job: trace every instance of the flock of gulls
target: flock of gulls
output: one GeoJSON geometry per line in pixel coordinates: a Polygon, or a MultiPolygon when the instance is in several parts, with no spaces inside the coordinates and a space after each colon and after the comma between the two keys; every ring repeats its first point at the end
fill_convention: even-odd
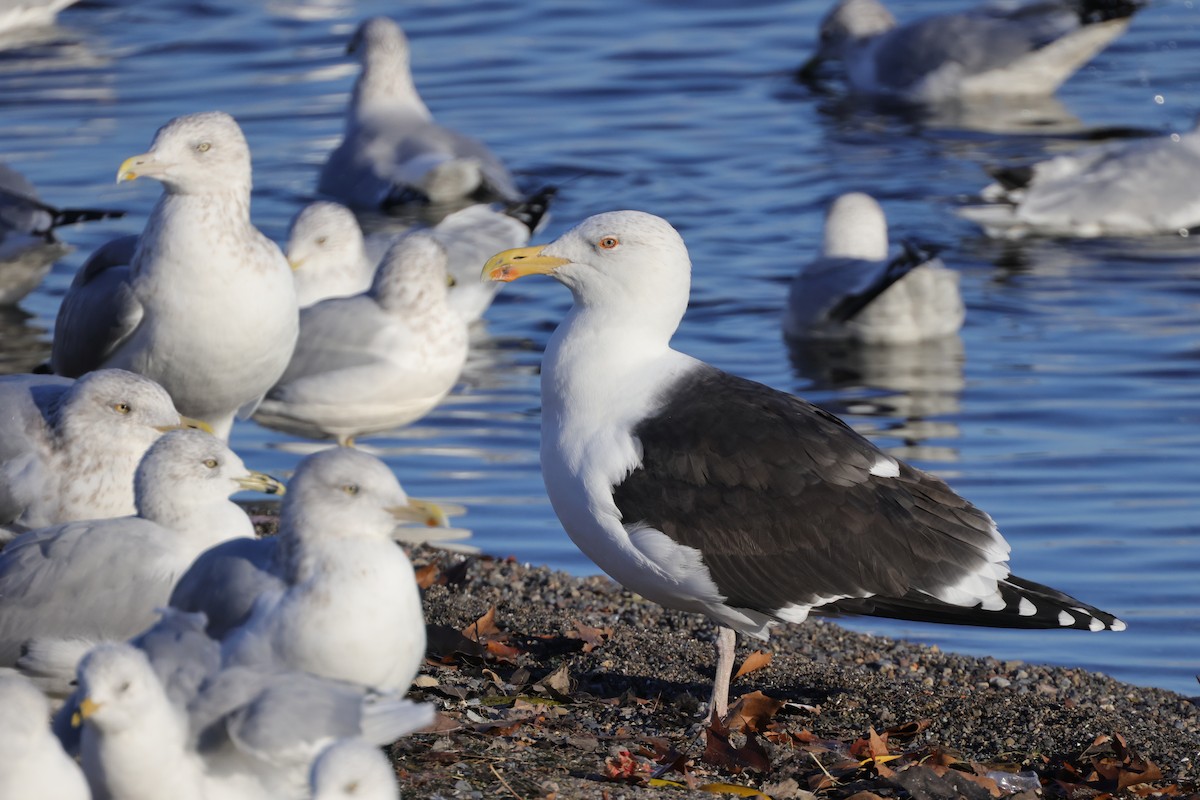
{"type": "MultiPolygon", "coordinates": [[[[471,347],[470,330],[505,281],[545,274],[569,288],[574,302],[548,344],[542,365],[542,469],[548,495],[567,533],[585,554],[620,584],[663,606],[706,614],[719,628],[711,713],[725,715],[736,632],[766,640],[771,626],[831,612],[981,626],[1121,631],[1125,624],[1109,613],[1009,572],[1009,547],[991,518],[937,478],[884,453],[836,417],[800,399],[703,364],[669,345],[688,306],[691,266],[685,242],[668,221],[640,210],[596,213],[545,246],[531,246],[555,191],[524,192],[485,144],[436,123],[412,83],[406,36],[391,19],[365,20],[348,45],[362,67],[347,110],[344,137],[320,173],[316,201],[297,213],[282,250],[251,224],[251,153],[235,119],[219,111],[176,117],[118,168],[117,180],[158,180],[164,190],[141,232],[100,247],[77,273],[58,314],[50,362],[42,373],[0,377],[0,704],[0,796],[74,798],[397,798],[397,781],[380,747],[431,723],[434,708],[404,699],[425,656],[421,598],[402,543],[455,539],[449,508],[408,497],[387,465],[353,446],[356,438],[410,424],[432,410],[456,384],[471,347]],[[238,416],[299,436],[338,443],[303,459],[287,484],[249,469],[225,443],[238,416]],[[283,495],[278,536],[260,540],[233,494],[246,490],[283,495]],[[359,220],[418,209],[424,223],[403,234],[365,235],[359,220]]],[[[987,7],[899,24],[877,0],[840,0],[821,24],[819,50],[799,75],[812,80],[837,61],[852,95],[926,104],[981,95],[1049,93],[1127,27],[1137,4],[1120,0],[1066,0],[1006,9],[987,7]]],[[[919,245],[907,243],[893,256],[880,204],[856,192],[831,204],[819,255],[795,275],[782,324],[788,338],[910,343],[955,334],[965,317],[956,274],[919,245]]],[[[1193,186],[1200,132],[1100,147],[1029,166],[998,169],[984,205],[964,211],[995,236],[1173,233],[1200,224],[1193,186]],[[1142,202],[1132,171],[1154,185],[1169,209],[1142,202]]],[[[41,277],[21,249],[53,244],[56,226],[108,216],[108,211],[52,208],[13,170],[0,171],[0,251],[9,267],[1,299],[12,304],[41,277]]]]}

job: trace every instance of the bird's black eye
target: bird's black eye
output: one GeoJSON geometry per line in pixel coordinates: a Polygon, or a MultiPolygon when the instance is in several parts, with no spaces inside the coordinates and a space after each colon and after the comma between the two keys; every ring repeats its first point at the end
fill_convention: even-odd
{"type": "Polygon", "coordinates": [[[124,415],[129,414],[131,410],[130,404],[125,402],[118,402],[111,407],[118,413],[124,415]]]}
{"type": "Polygon", "coordinates": [[[328,236],[320,236],[315,240],[317,245],[325,245],[328,240],[328,236]]]}
{"type": "Polygon", "coordinates": [[[597,244],[602,249],[614,249],[620,244],[619,239],[613,236],[605,236],[598,240],[597,244]]]}
{"type": "Polygon", "coordinates": [[[342,491],[351,496],[357,495],[360,491],[360,487],[355,484],[346,484],[341,487],[342,491]]]}
{"type": "Polygon", "coordinates": [[[206,467],[210,469],[214,469],[218,467],[219,463],[217,459],[213,458],[209,458],[203,462],[206,467]]]}
{"type": "Polygon", "coordinates": [[[204,153],[211,149],[211,144],[207,140],[196,145],[197,152],[204,153]]]}
{"type": "Polygon", "coordinates": [[[117,694],[123,694],[128,691],[131,687],[130,681],[123,681],[117,688],[117,694]]]}

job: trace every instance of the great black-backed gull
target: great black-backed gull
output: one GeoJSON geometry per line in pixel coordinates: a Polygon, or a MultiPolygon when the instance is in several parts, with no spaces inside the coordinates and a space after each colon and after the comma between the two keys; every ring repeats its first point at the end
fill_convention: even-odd
{"type": "Polygon", "coordinates": [[[959,276],[923,247],[905,242],[903,252],[889,260],[886,216],[878,203],[868,195],[858,192],[841,195],[831,205],[826,216],[822,249],[818,258],[803,265],[791,282],[783,324],[787,338],[801,340],[845,340],[876,344],[907,344],[952,335],[961,328],[966,311],[958,288],[959,276]]]}
{"type": "Polygon", "coordinates": [[[724,372],[670,348],[670,340],[687,309],[691,264],[682,238],[665,220],[639,211],[619,211],[592,216],[549,245],[504,251],[488,261],[483,274],[494,281],[510,281],[529,274],[548,274],[571,289],[575,303],[547,345],[542,368],[542,470],[549,498],[566,531],[581,550],[618,582],[662,606],[705,613],[719,625],[717,667],[710,709],[725,715],[736,631],[765,639],[772,623],[804,621],[810,613],[849,613],[958,624],[1028,628],[1124,629],[1122,621],[1060,592],[1009,574],[1009,548],[990,517],[953,492],[943,481],[885,454],[837,418],[799,398],[724,372]]]}
{"type": "Polygon", "coordinates": [[[935,103],[970,97],[1048,95],[1128,28],[1131,16],[1144,4],[1138,0],[1060,0],[1023,4],[985,4],[969,10],[932,15],[900,25],[880,0],[839,0],[820,24],[818,51],[798,72],[802,81],[813,78],[824,61],[841,61],[850,88],[856,93],[891,97],[918,103],[935,103]]]}

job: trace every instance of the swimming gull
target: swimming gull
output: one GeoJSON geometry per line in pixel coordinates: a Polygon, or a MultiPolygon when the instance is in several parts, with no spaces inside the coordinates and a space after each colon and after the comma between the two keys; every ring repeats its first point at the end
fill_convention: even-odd
{"type": "Polygon", "coordinates": [[[575,303],[548,343],[542,366],[542,472],[553,508],[573,542],[609,575],[633,591],[667,607],[704,613],[719,624],[717,672],[710,709],[724,716],[736,631],[763,639],[778,621],[801,622],[812,612],[848,613],[999,627],[1122,629],[1125,624],[1060,592],[1009,574],[1008,547],[990,517],[953,492],[943,481],[887,455],[835,417],[793,396],[724,372],[672,349],[669,343],[687,308],[691,267],[684,241],[665,220],[642,212],[620,211],[592,216],[550,244],[499,253],[486,264],[484,275],[505,282],[530,274],[547,274],[570,288],[575,303]]]}
{"type": "Polygon", "coordinates": [[[285,588],[259,596],[245,624],[225,638],[225,664],[272,663],[388,693],[406,693],[425,656],[425,629],[420,597],[411,563],[391,536],[398,519],[424,518],[426,510],[413,506],[391,470],[377,458],[352,449],[340,448],[320,452],[302,461],[290,483],[286,515],[281,521],[288,529],[276,554],[285,588]]]}
{"type": "Polygon", "coordinates": [[[91,800],[87,784],[78,765],[64,751],[46,723],[50,712],[46,697],[30,681],[18,675],[0,675],[0,798],[45,798],[49,800],[91,800]]]}
{"type": "Polygon", "coordinates": [[[437,405],[452,389],[466,361],[468,345],[467,324],[447,307],[446,252],[430,235],[412,235],[399,240],[385,256],[369,292],[353,297],[328,299],[302,311],[299,338],[290,365],[256,410],[254,419],[266,426],[310,438],[334,437],[342,444],[351,444],[356,436],[392,430],[420,419],[437,405]]]}
{"type": "Polygon", "coordinates": [[[818,52],[799,70],[800,79],[813,79],[822,63],[835,60],[842,64],[851,91],[921,103],[937,103],[958,98],[1006,95],[1051,95],[1071,75],[1127,29],[1131,17],[1143,4],[1135,0],[1051,0],[1021,5],[987,4],[965,11],[937,14],[899,25],[880,0],[839,0],[821,21],[818,52]]]}
{"type": "Polygon", "coordinates": [[[387,17],[374,17],[363,22],[356,30],[347,51],[358,55],[362,66],[347,112],[343,140],[331,154],[320,174],[318,191],[355,209],[375,211],[401,206],[419,198],[439,206],[461,203],[521,200],[521,194],[505,166],[482,142],[437,124],[416,90],[411,74],[409,42],[400,27],[387,17]]]}
{"type": "Polygon", "coordinates": [[[1200,179],[1200,126],[1184,133],[1148,139],[1115,142],[1086,148],[1028,166],[998,168],[991,171],[996,181],[981,192],[985,204],[960,208],[958,214],[981,225],[991,237],[1018,238],[1031,234],[1084,237],[1109,236],[1138,236],[1171,233],[1186,235],[1200,224],[1200,200],[1194,188],[1200,179]]]}
{"type": "MultiPolygon", "coordinates": [[[[360,451],[332,449],[309,456],[300,462],[281,507],[278,536],[256,539],[235,539],[219,544],[200,555],[178,581],[169,600],[173,609],[206,614],[208,635],[220,640],[247,621],[257,599],[264,594],[283,591],[291,577],[291,561],[304,551],[306,541],[329,530],[335,538],[340,528],[335,512],[344,500],[340,493],[348,494],[352,506],[372,502],[349,489],[357,484],[356,469],[368,474],[389,470],[379,459],[360,451]]],[[[405,495],[404,500],[391,508],[392,539],[404,542],[440,541],[445,536],[461,537],[462,531],[447,528],[446,514],[461,510],[405,495]]]]}
{"type": "MultiPolygon", "coordinates": [[[[54,235],[57,228],[75,223],[121,217],[124,211],[74,208],[56,208],[40,200],[34,187],[24,176],[0,163],[0,306],[14,304],[36,288],[56,260],[70,250],[54,235]]],[[[5,26],[0,20],[0,30],[5,26]]]]}
{"type": "Polygon", "coordinates": [[[326,747],[313,763],[310,782],[312,800],[396,800],[400,796],[395,769],[380,749],[360,739],[341,739],[326,747]]]}
{"type": "Polygon", "coordinates": [[[5,33],[18,29],[53,25],[59,12],[79,0],[4,0],[0,5],[0,31],[5,33]]]}
{"type": "Polygon", "coordinates": [[[874,199],[863,193],[848,193],[837,198],[830,207],[825,220],[824,239],[820,257],[802,266],[791,282],[783,324],[785,334],[791,339],[850,340],[876,344],[896,344],[917,342],[954,334],[962,327],[965,311],[958,287],[959,276],[919,246],[906,243],[903,252],[889,260],[887,223],[883,211],[874,199]]]}
{"type": "Polygon", "coordinates": [[[118,171],[118,181],[147,177],[163,182],[164,191],[148,220],[128,266],[109,264],[108,269],[127,269],[122,304],[112,304],[112,287],[91,291],[106,269],[87,270],[73,284],[63,305],[73,311],[59,316],[51,360],[55,372],[72,375],[102,366],[120,367],[148,376],[163,385],[183,413],[207,422],[220,437],[227,440],[236,412],[254,405],[281,375],[291,355],[299,325],[293,277],[281,250],[254,227],[250,219],[250,152],[241,130],[232,117],[220,111],[180,116],[159,129],[149,152],[126,159],[118,171]],[[87,338],[89,331],[108,330],[102,346],[87,338]],[[88,365],[73,348],[83,348],[100,356],[88,365]]]}
{"type": "Polygon", "coordinates": [[[122,370],[101,370],[75,381],[47,375],[13,375],[0,377],[0,405],[6,412],[0,419],[0,524],[13,532],[76,520],[123,516],[134,513],[133,475],[145,451],[165,432],[191,422],[180,417],[167,393],[153,381],[122,370]]]}
{"type": "Polygon", "coordinates": [[[199,554],[211,546],[231,538],[254,535],[246,513],[228,497],[241,490],[279,492],[282,486],[270,476],[248,471],[242,461],[218,439],[202,431],[182,430],[168,433],[150,447],[134,475],[137,516],[74,522],[26,533],[0,553],[0,665],[15,667],[38,680],[44,689],[61,693],[73,674],[77,660],[92,642],[126,639],[137,634],[154,623],[157,608],[166,604],[175,581],[199,554]]]}

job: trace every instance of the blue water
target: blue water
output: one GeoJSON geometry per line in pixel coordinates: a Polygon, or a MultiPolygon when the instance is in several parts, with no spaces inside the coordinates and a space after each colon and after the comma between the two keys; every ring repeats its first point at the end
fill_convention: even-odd
{"type": "MultiPolygon", "coordinates": [[[[1189,127],[1197,113],[1200,16],[1190,2],[1160,2],[1139,15],[1128,34],[1031,114],[994,109],[983,121],[1006,132],[979,131],[973,119],[922,123],[855,108],[836,97],[818,97],[791,81],[790,72],[809,52],[825,2],[458,2],[112,2],[75,5],[34,45],[0,52],[0,159],[25,173],[53,204],[122,206],[129,217],[64,231],[75,251],[63,260],[4,332],[0,363],[35,361],[45,352],[58,301],[88,252],[110,237],[139,230],[159,191],[151,181],[115,186],[115,169],[126,156],[144,151],[157,127],[177,114],[220,108],[241,120],[255,156],[254,220],[268,235],[281,240],[291,215],[311,196],[319,166],[340,136],[343,108],[356,70],[343,48],[358,19],[393,13],[412,37],[416,82],[439,121],[484,138],[530,185],[563,185],[545,240],[593,212],[636,207],[669,218],[685,234],[696,265],[692,305],[676,341],[680,348],[737,373],[799,393],[838,412],[884,447],[940,475],[995,517],[1012,545],[1016,573],[1064,589],[1129,621],[1126,633],[1010,632],[862,621],[854,627],[1009,659],[1080,665],[1138,683],[1196,694],[1200,659],[1200,313],[1200,242],[1194,240],[992,243],[950,209],[986,182],[981,165],[1068,151],[1095,128],[1125,125],[1159,133],[1189,127]],[[969,315],[960,340],[931,352],[790,354],[779,337],[778,316],[791,272],[813,253],[826,204],[848,190],[867,190],[882,200],[894,231],[939,242],[946,262],[960,271],[969,315]]],[[[480,364],[444,406],[410,429],[369,440],[414,494],[453,500],[471,509],[463,520],[484,550],[582,573],[594,571],[562,532],[544,495],[537,462],[539,353],[568,303],[567,292],[549,281],[523,281],[505,288],[488,317],[480,364]]],[[[309,445],[239,422],[232,443],[254,468],[286,473],[309,445]]],[[[945,0],[891,3],[901,19],[948,7],[945,0]]]]}

